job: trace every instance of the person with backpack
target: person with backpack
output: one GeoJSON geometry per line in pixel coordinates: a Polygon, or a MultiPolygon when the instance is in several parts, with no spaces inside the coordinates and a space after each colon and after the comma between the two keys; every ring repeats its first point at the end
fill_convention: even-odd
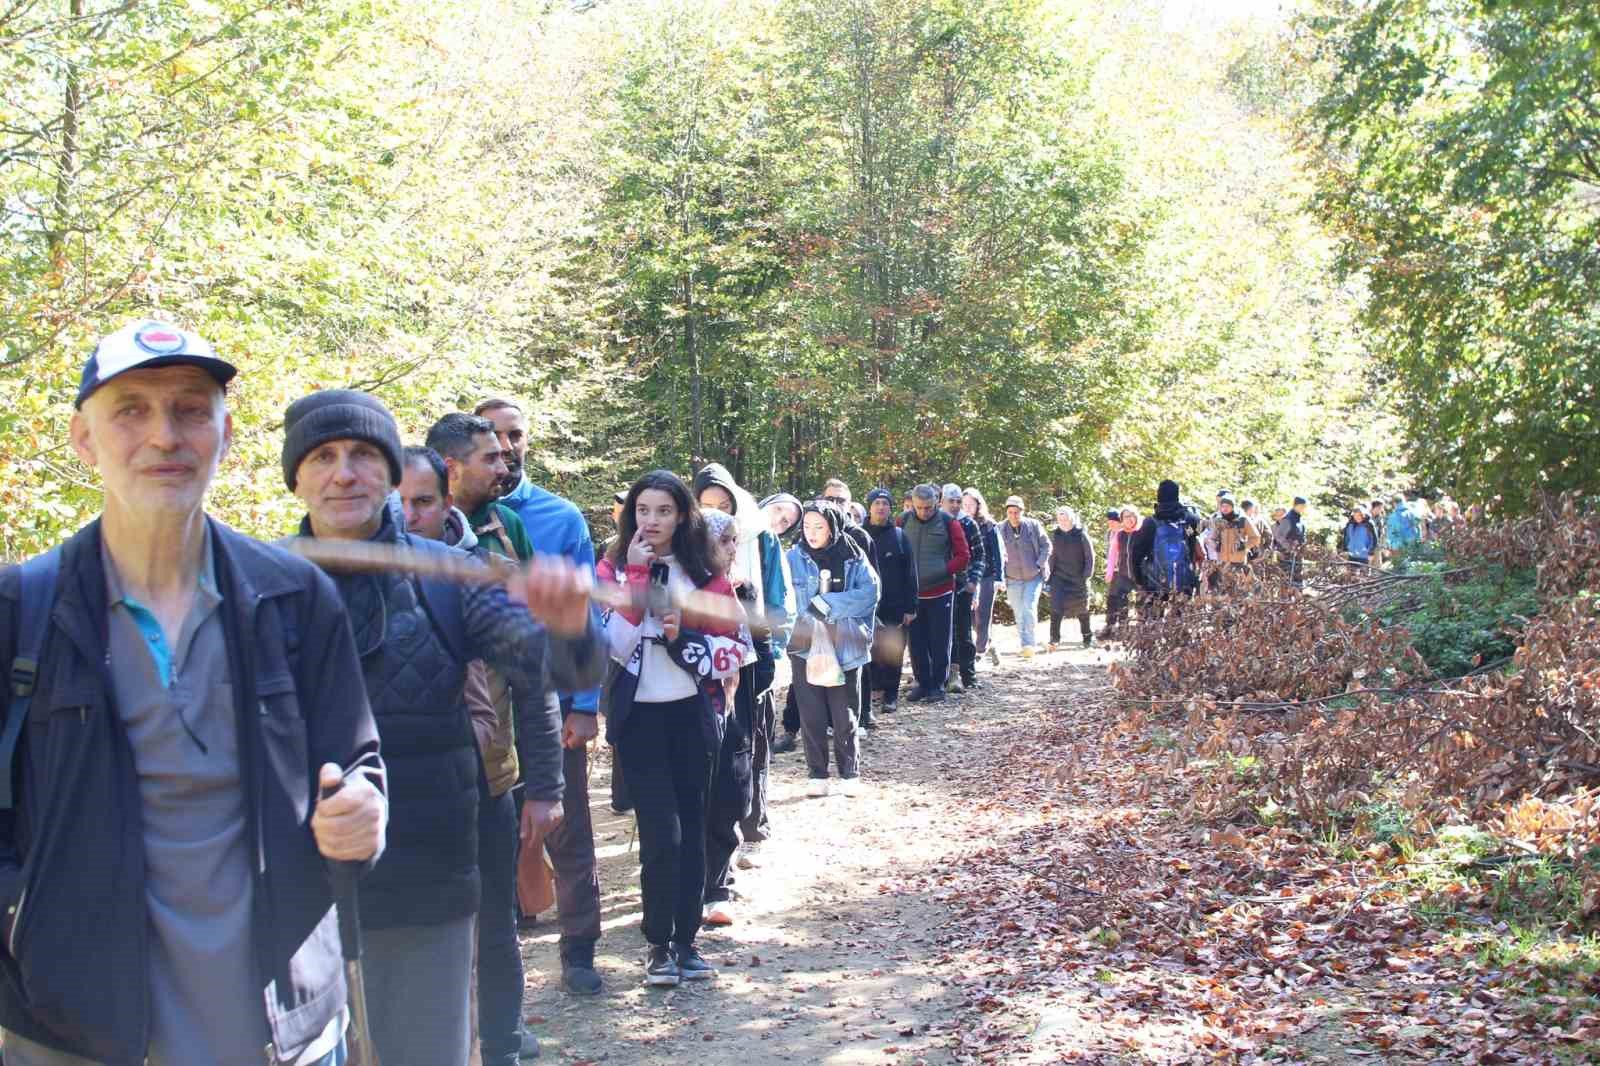
{"type": "Polygon", "coordinates": [[[642,475],[629,490],[615,548],[597,565],[597,581],[623,586],[631,595],[632,605],[606,610],[604,620],[611,657],[619,666],[608,686],[606,734],[627,781],[637,821],[641,872],[642,929],[647,945],[644,981],[653,988],[716,977],[717,969],[703,957],[696,943],[703,919],[706,867],[706,810],[714,760],[721,748],[722,718],[729,710],[725,680],[735,678],[754,650],[728,620],[675,607],[675,597],[698,593],[738,606],[731,582],[714,572],[713,548],[704,519],[687,485],[671,471],[659,470],[642,475]]]}
{"type": "Polygon", "coordinates": [[[882,693],[880,707],[883,712],[894,712],[897,708],[909,627],[915,617],[918,605],[918,585],[915,559],[904,531],[894,521],[892,496],[887,489],[876,488],[867,495],[868,517],[866,528],[873,538],[879,565],[880,591],[870,672],[873,689],[882,693]]]}
{"type": "Polygon", "coordinates": [[[1180,485],[1171,479],[1159,483],[1155,511],[1144,522],[1130,542],[1131,561],[1140,586],[1149,594],[1156,605],[1166,604],[1175,596],[1190,596],[1198,589],[1197,546],[1201,519],[1194,509],[1182,503],[1180,485]]]}
{"type": "MultiPolygon", "coordinates": [[[[515,692],[515,738],[526,793],[519,835],[524,844],[543,837],[561,820],[563,788],[560,707],[546,692],[583,689],[600,681],[605,651],[587,603],[591,577],[564,558],[536,557],[509,579],[528,606],[513,602],[504,584],[462,584],[401,571],[364,572],[337,567],[331,575],[351,618],[366,686],[384,746],[393,816],[385,855],[363,883],[361,914],[374,1041],[380,1060],[390,1066],[457,1066],[467,1061],[469,1040],[469,981],[482,887],[478,856],[480,757],[462,695],[470,662],[481,659],[505,677],[515,692]]],[[[297,535],[287,541],[357,541],[459,560],[471,557],[408,531],[397,486],[403,481],[403,454],[394,417],[376,397],[356,390],[328,389],[295,400],[285,412],[282,466],[285,483],[307,509],[297,535]]]]}
{"type": "Polygon", "coordinates": [[[1422,538],[1422,526],[1416,507],[1407,501],[1403,493],[1395,493],[1385,526],[1386,536],[1386,546],[1388,550],[1398,552],[1420,543],[1422,538]]]}
{"type": "Polygon", "coordinates": [[[946,691],[960,693],[977,685],[976,668],[977,654],[973,627],[974,607],[982,575],[986,572],[987,562],[982,533],[977,523],[962,513],[962,491],[959,485],[951,483],[943,486],[942,499],[944,510],[960,524],[969,549],[970,559],[967,569],[955,580],[952,614],[952,641],[951,662],[945,682],[946,691]]]}
{"type": "Polygon", "coordinates": [[[1048,648],[1052,653],[1060,646],[1062,617],[1077,617],[1083,646],[1089,649],[1093,642],[1088,600],[1089,583],[1095,569],[1095,556],[1092,543],[1086,533],[1079,527],[1077,513],[1070,507],[1064,505],[1056,509],[1057,528],[1051,534],[1052,544],[1048,557],[1050,569],[1050,627],[1048,648]]]}
{"type": "Polygon", "coordinates": [[[1352,562],[1365,566],[1373,565],[1379,549],[1379,541],[1375,524],[1369,518],[1366,509],[1358,503],[1351,511],[1349,517],[1338,538],[1338,549],[1343,557],[1352,562]]]}
{"type": "Polygon", "coordinates": [[[793,682],[802,723],[802,734],[809,777],[808,796],[819,797],[830,794],[828,740],[831,727],[832,746],[843,796],[859,795],[859,741],[854,694],[860,691],[858,672],[869,660],[880,587],[878,576],[864,556],[846,536],[841,509],[827,503],[812,502],[804,508],[801,540],[787,553],[799,608],[790,649],[794,661],[793,682]],[[823,638],[832,656],[834,677],[822,679],[827,653],[823,638]]]}
{"type": "Polygon", "coordinates": [[[12,1066],[85,1066],[90,1063],[254,1063],[333,1066],[344,1061],[349,1013],[330,868],[368,869],[383,856],[389,810],[385,767],[347,614],[331,579],[304,560],[236,532],[207,515],[204,500],[233,436],[226,391],[237,371],[195,332],[144,319],[104,336],[84,364],[69,433],[73,452],[103,485],[103,512],[58,547],[0,572],[0,663],[6,663],[0,784],[1,1015],[5,1060],[12,1066]]]}
{"type": "Polygon", "coordinates": [[[1219,501],[1217,514],[1211,519],[1209,532],[1216,551],[1216,576],[1218,588],[1226,587],[1230,582],[1248,571],[1250,562],[1262,543],[1258,529],[1248,515],[1237,510],[1232,494],[1224,494],[1219,501]]]}
{"type": "Polygon", "coordinates": [[[951,514],[940,508],[940,490],[932,484],[918,484],[913,491],[913,510],[900,515],[900,523],[909,544],[918,577],[917,610],[910,627],[909,645],[915,686],[907,698],[912,702],[942,702],[945,697],[944,686],[949,669],[953,634],[952,616],[955,585],[963,578],[972,558],[963,527],[951,514]]]}

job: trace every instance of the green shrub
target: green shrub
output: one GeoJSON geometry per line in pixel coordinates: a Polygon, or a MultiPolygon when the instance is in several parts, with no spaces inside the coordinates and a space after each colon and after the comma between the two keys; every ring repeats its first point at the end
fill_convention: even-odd
{"type": "Polygon", "coordinates": [[[1385,625],[1405,625],[1410,631],[1414,648],[1433,671],[1443,678],[1469,673],[1480,665],[1511,656],[1527,619],[1538,611],[1534,571],[1492,567],[1459,581],[1438,574],[1445,564],[1422,553],[1409,553],[1404,561],[1408,573],[1433,573],[1428,579],[1416,582],[1414,594],[1378,612],[1385,625]]]}

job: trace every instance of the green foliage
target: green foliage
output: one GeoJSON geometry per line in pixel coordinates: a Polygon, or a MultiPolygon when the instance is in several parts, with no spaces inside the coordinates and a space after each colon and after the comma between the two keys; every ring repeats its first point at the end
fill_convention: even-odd
{"type": "MultiPolygon", "coordinates": [[[[1456,677],[1512,656],[1527,620],[1538,612],[1535,571],[1491,567],[1462,581],[1437,574],[1419,583],[1413,598],[1387,606],[1379,615],[1384,625],[1404,625],[1410,633],[1412,646],[1432,671],[1440,677],[1456,677]]],[[[1440,566],[1412,560],[1409,571],[1419,573],[1440,566]]]]}
{"type": "Polygon", "coordinates": [[[1303,25],[1302,56],[1321,82],[1321,94],[1305,114],[1302,130],[1317,145],[1315,211],[1340,238],[1340,268],[1368,289],[1362,319],[1397,391],[1410,454],[1420,475],[1466,494],[1524,504],[1540,491],[1594,490],[1600,463],[1600,361],[1594,357],[1600,338],[1600,242],[1600,162],[1592,149],[1600,130],[1600,38],[1593,5],[1537,0],[1329,0],[1303,25]]]}

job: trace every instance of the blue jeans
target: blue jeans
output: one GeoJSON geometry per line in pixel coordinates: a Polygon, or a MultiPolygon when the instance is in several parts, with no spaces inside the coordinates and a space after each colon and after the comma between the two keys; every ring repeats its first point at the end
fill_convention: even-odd
{"type": "Polygon", "coordinates": [[[1007,597],[1017,621],[1022,647],[1037,647],[1036,629],[1039,598],[1042,586],[1042,579],[1037,577],[1026,581],[1007,580],[1006,587],[1007,597]]]}

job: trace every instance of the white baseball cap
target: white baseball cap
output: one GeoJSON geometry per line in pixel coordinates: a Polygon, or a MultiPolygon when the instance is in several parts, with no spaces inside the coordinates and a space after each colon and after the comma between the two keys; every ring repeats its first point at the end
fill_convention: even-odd
{"type": "Polygon", "coordinates": [[[79,408],[95,390],[116,376],[130,370],[171,365],[192,365],[207,371],[223,387],[238,373],[235,366],[217,357],[210,343],[198,335],[167,323],[147,319],[133,322],[100,340],[84,366],[75,406],[79,408]]]}

